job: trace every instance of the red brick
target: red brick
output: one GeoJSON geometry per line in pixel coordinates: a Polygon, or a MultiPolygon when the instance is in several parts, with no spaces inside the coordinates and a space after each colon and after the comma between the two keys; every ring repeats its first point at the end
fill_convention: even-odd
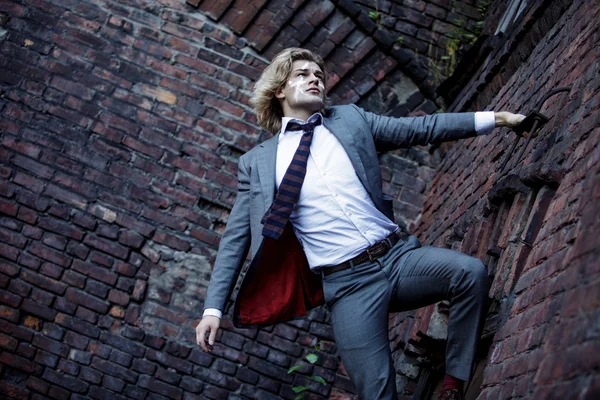
{"type": "Polygon", "coordinates": [[[152,240],[158,243],[163,244],[177,250],[183,251],[187,251],[191,248],[191,244],[187,241],[176,236],[163,232],[156,232],[152,240]]]}
{"type": "Polygon", "coordinates": [[[178,388],[159,381],[158,380],[154,380],[149,377],[143,374],[138,382],[139,386],[140,386],[153,392],[169,397],[169,398],[178,400],[182,399],[183,391],[178,388]]]}
{"type": "Polygon", "coordinates": [[[64,189],[53,184],[47,184],[44,194],[50,197],[63,202],[69,204],[78,208],[84,208],[87,204],[86,198],[70,190],[64,189]]]}
{"type": "Polygon", "coordinates": [[[56,372],[48,368],[47,368],[43,374],[43,378],[72,392],[81,393],[85,392],[88,388],[88,384],[80,380],[58,372],[56,372]]]}
{"type": "Polygon", "coordinates": [[[63,267],[67,267],[71,264],[72,258],[64,255],[64,253],[57,251],[46,246],[41,245],[34,242],[28,249],[29,252],[38,257],[51,262],[59,265],[63,267]]]}
{"type": "Polygon", "coordinates": [[[39,156],[41,149],[39,146],[29,143],[15,140],[11,137],[5,136],[2,141],[2,145],[6,147],[14,150],[27,156],[35,159],[39,156]]]}
{"type": "Polygon", "coordinates": [[[111,271],[107,270],[106,268],[95,266],[95,265],[78,260],[75,260],[73,263],[72,268],[76,271],[100,281],[105,283],[109,285],[113,285],[117,280],[117,275],[111,271]]]}
{"type": "Polygon", "coordinates": [[[39,303],[32,301],[26,298],[21,305],[21,310],[27,313],[37,316],[46,320],[52,321],[57,314],[56,310],[45,306],[39,303]]]}
{"type": "Polygon", "coordinates": [[[18,206],[2,199],[0,199],[0,212],[1,212],[6,215],[13,216],[17,215],[18,206]]]}
{"type": "Polygon", "coordinates": [[[214,96],[206,95],[204,97],[204,102],[208,105],[237,117],[242,117],[246,111],[244,109],[214,96]]]}
{"type": "Polygon", "coordinates": [[[48,290],[59,295],[65,294],[64,293],[67,288],[67,285],[61,282],[27,270],[22,270],[20,277],[21,278],[30,283],[37,286],[48,290]]]}
{"type": "Polygon", "coordinates": [[[35,360],[36,363],[46,366],[53,369],[57,366],[59,358],[58,356],[48,353],[42,350],[38,350],[36,353],[35,360]]]}
{"type": "Polygon", "coordinates": [[[143,281],[137,280],[132,294],[132,299],[135,301],[141,301],[144,297],[146,290],[147,286],[147,282],[143,281]]]}
{"type": "Polygon", "coordinates": [[[105,375],[102,381],[102,387],[116,392],[120,394],[123,390],[125,386],[125,382],[119,379],[105,375]]]}
{"type": "Polygon", "coordinates": [[[0,381],[0,393],[7,395],[9,399],[16,400],[28,400],[30,392],[24,388],[17,386],[13,385],[13,384],[6,381],[0,381]]]}
{"type": "Polygon", "coordinates": [[[118,290],[112,289],[109,294],[108,300],[114,303],[121,304],[119,305],[126,306],[129,302],[129,295],[126,293],[118,290]]]}
{"type": "Polygon", "coordinates": [[[69,349],[68,346],[58,341],[53,340],[45,336],[38,334],[33,337],[32,345],[38,348],[53,354],[63,357],[67,357],[69,349]]]}
{"type": "Polygon", "coordinates": [[[97,358],[98,357],[93,357],[91,367],[106,374],[123,380],[127,382],[132,383],[137,380],[137,375],[127,369],[122,367],[117,364],[97,358]]]}
{"type": "Polygon", "coordinates": [[[145,348],[137,343],[136,342],[107,333],[103,333],[102,338],[101,336],[102,341],[107,343],[111,345],[136,357],[142,357],[145,353],[145,348]]]}
{"type": "Polygon", "coordinates": [[[46,394],[49,388],[49,385],[41,379],[31,376],[27,379],[26,386],[26,387],[39,393],[46,394]]]}
{"type": "Polygon", "coordinates": [[[0,261],[0,273],[7,275],[10,277],[14,277],[19,274],[20,269],[21,268],[13,264],[6,262],[0,261]]]}
{"type": "Polygon", "coordinates": [[[80,290],[73,288],[68,288],[66,292],[66,298],[73,303],[74,303],[98,312],[98,313],[105,314],[108,310],[110,306],[109,303],[88,294],[80,290]]]}
{"type": "Polygon", "coordinates": [[[18,345],[18,341],[15,339],[11,337],[4,334],[0,334],[0,348],[13,352],[15,351],[18,345]]]}

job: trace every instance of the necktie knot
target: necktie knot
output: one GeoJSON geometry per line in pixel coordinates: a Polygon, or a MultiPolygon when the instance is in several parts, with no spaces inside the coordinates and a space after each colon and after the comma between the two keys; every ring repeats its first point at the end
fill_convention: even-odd
{"type": "Polygon", "coordinates": [[[292,121],[287,124],[285,131],[297,131],[301,130],[306,133],[309,132],[314,131],[315,127],[319,125],[323,122],[319,119],[314,122],[310,122],[302,124],[297,122],[292,121]]]}

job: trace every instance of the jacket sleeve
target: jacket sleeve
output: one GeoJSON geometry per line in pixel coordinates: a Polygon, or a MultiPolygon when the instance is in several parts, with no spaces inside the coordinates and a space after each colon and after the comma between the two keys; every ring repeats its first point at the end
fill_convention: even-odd
{"type": "Polygon", "coordinates": [[[238,193],[226,227],[221,239],[216,259],[210,281],[203,309],[210,308],[215,308],[223,311],[226,303],[231,294],[249,250],[251,238],[250,227],[250,172],[243,155],[238,162],[238,193]]]}
{"type": "Polygon", "coordinates": [[[358,107],[353,106],[362,117],[370,128],[378,151],[386,151],[404,147],[449,141],[476,136],[474,112],[462,113],[450,113],[413,117],[406,117],[398,118],[382,116],[365,111],[358,107]]]}

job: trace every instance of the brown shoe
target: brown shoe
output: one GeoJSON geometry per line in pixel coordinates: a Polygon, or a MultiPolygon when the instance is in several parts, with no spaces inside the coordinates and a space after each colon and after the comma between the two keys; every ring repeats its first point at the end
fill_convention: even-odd
{"type": "Polygon", "coordinates": [[[448,389],[446,390],[442,390],[440,393],[438,400],[464,400],[463,392],[456,389],[448,389]]]}

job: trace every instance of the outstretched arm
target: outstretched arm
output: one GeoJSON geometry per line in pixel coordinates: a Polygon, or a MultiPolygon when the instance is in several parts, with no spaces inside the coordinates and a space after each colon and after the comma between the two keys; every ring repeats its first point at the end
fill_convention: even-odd
{"type": "Polygon", "coordinates": [[[476,118],[474,112],[462,113],[447,113],[413,117],[396,118],[383,116],[368,112],[354,106],[356,110],[368,125],[372,133],[378,150],[383,151],[404,147],[457,140],[491,132],[495,126],[517,126],[526,116],[504,112],[494,113],[494,120],[489,128],[485,128],[480,133],[475,123],[476,118]]]}

